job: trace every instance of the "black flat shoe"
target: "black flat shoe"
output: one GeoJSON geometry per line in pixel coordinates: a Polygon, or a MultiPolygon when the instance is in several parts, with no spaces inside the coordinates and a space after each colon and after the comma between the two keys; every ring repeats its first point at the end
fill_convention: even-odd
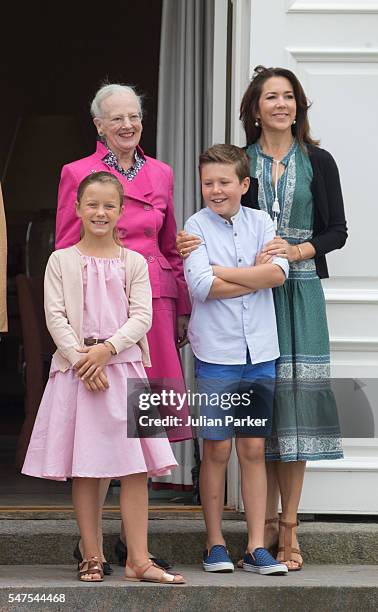
{"type": "MultiPolygon", "coordinates": [[[[120,566],[125,566],[127,558],[127,548],[124,544],[120,538],[118,538],[115,548],[115,552],[120,566]]],[[[159,559],[154,557],[149,558],[157,565],[161,568],[165,570],[170,570],[172,566],[167,560],[159,559]]]]}
{"type": "MultiPolygon", "coordinates": [[[[73,553],[74,558],[78,561],[78,569],[79,571],[79,566],[82,562],[83,560],[82,555],[80,551],[79,544],[80,540],[79,539],[73,553]]],[[[104,575],[110,575],[113,573],[113,569],[109,563],[110,562],[104,561],[102,563],[103,571],[104,575]]]]}

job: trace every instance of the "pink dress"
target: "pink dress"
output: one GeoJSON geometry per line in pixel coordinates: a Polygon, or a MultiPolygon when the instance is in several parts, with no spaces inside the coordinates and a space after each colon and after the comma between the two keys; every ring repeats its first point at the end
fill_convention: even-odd
{"type": "MultiPolygon", "coordinates": [[[[48,382],[39,409],[23,467],[22,473],[32,476],[57,480],[65,480],[70,477],[89,477],[98,478],[117,477],[146,471],[151,476],[169,475],[171,468],[177,465],[168,440],[164,438],[127,438],[127,391],[129,378],[147,378],[142,364],[140,348],[136,345],[113,357],[105,369],[110,387],[104,392],[89,392],[72,368],[62,373],[52,363],[48,382]]],[[[112,336],[127,320],[128,305],[125,290],[125,269],[120,258],[104,259],[81,255],[85,263],[83,270],[84,300],[83,337],[106,338],[112,336]]]]}

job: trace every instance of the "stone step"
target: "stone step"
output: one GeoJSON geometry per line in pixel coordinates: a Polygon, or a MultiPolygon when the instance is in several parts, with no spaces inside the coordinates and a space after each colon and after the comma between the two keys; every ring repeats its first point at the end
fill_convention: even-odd
{"type": "Polygon", "coordinates": [[[261,576],[237,570],[234,574],[210,574],[192,566],[178,566],[177,570],[183,573],[187,581],[186,585],[172,587],[153,584],[125,582],[121,568],[117,567],[113,575],[105,578],[104,583],[84,584],[77,580],[72,566],[60,565],[0,565],[0,612],[22,612],[35,610],[39,612],[75,612],[79,610],[93,610],[111,612],[195,612],[203,610],[250,612],[254,610],[261,612],[376,612],[378,604],[378,590],[377,567],[367,565],[308,565],[300,572],[293,572],[285,576],[261,576]],[[56,598],[56,602],[42,602],[42,594],[56,598]],[[28,596],[39,596],[39,601],[27,602],[28,596]],[[27,601],[22,603],[14,599],[18,594],[27,601]]]}
{"type": "MultiPolygon", "coordinates": [[[[72,552],[78,539],[78,530],[75,520],[0,520],[0,565],[39,564],[68,564],[73,562],[72,552]]],[[[367,523],[303,522],[299,527],[299,537],[305,563],[318,564],[378,564],[378,524],[367,523]]],[[[200,562],[206,539],[204,520],[188,520],[184,519],[168,520],[149,520],[149,548],[154,555],[168,559],[176,564],[194,565],[200,562]]],[[[246,545],[246,526],[245,521],[223,520],[224,534],[231,557],[235,560],[239,558],[246,545]]],[[[114,548],[119,532],[120,520],[104,520],[105,554],[109,562],[116,562],[114,548]]]]}

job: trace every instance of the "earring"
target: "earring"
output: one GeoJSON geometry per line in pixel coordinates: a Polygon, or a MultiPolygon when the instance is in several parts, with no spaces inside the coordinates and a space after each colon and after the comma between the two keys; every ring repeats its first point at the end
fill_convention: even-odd
{"type": "Polygon", "coordinates": [[[296,120],[295,118],[292,124],[292,125],[296,125],[296,120]]]}
{"type": "Polygon", "coordinates": [[[260,127],[260,124],[257,118],[254,123],[255,127],[260,127]]]}

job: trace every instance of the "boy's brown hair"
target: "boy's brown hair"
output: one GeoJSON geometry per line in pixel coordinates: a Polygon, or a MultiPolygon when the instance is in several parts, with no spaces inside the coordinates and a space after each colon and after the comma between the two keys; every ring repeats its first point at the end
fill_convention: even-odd
{"type": "Polygon", "coordinates": [[[236,175],[237,175],[240,183],[245,178],[250,176],[249,158],[243,149],[234,145],[228,144],[215,144],[200,155],[199,160],[199,168],[200,174],[203,165],[212,163],[225,164],[229,164],[234,166],[236,175]]]}

